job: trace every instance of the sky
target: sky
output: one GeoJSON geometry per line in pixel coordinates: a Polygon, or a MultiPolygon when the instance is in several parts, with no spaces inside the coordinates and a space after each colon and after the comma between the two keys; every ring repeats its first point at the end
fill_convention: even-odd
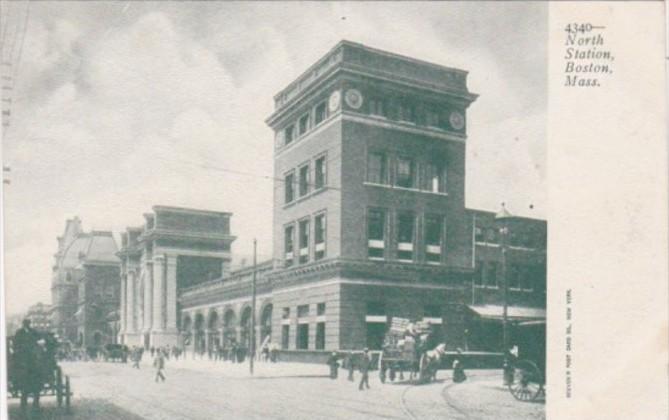
{"type": "Polygon", "coordinates": [[[22,311],[37,301],[50,302],[51,264],[67,219],[79,215],[85,230],[111,230],[117,233],[143,223],[142,215],[158,204],[233,212],[232,231],[238,238],[232,248],[238,259],[251,255],[253,237],[257,238],[260,258],[271,258],[272,181],[263,177],[272,175],[273,134],[264,121],[273,111],[273,96],[343,39],[467,71],[469,90],[481,95],[468,111],[466,203],[469,207],[496,211],[503,201],[514,214],[545,218],[546,204],[547,3],[543,2],[316,3],[298,2],[38,2],[3,2],[3,21],[8,30],[3,42],[3,61],[9,53],[16,71],[12,96],[10,125],[2,136],[2,162],[11,167],[10,184],[4,186],[4,273],[7,313],[22,311]],[[11,43],[14,28],[27,21],[24,42],[11,43]]]}

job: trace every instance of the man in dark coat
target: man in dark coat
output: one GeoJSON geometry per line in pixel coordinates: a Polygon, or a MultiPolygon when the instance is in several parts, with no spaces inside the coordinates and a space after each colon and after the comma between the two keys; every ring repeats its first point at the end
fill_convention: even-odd
{"type": "Polygon", "coordinates": [[[38,345],[39,335],[30,325],[30,320],[25,319],[21,328],[17,330],[14,339],[12,351],[16,386],[21,391],[21,408],[25,409],[27,405],[28,395],[33,394],[33,407],[38,408],[40,393],[42,389],[44,380],[43,374],[41,353],[43,349],[38,345]]]}
{"type": "Polygon", "coordinates": [[[363,390],[363,385],[365,385],[367,390],[370,388],[369,383],[369,378],[368,373],[371,366],[371,359],[369,353],[369,349],[365,348],[362,355],[359,366],[361,374],[361,379],[359,385],[359,390],[363,390]]]}
{"type": "Polygon", "coordinates": [[[332,353],[328,359],[327,362],[330,368],[330,379],[337,379],[338,375],[339,362],[338,360],[339,358],[336,352],[332,352],[332,353]]]}

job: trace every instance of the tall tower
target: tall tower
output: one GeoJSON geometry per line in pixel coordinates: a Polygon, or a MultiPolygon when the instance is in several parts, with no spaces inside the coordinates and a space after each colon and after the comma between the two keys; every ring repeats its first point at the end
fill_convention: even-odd
{"type": "Polygon", "coordinates": [[[275,97],[275,112],[266,120],[275,133],[274,259],[281,265],[274,275],[275,339],[285,348],[321,349],[379,347],[390,316],[432,320],[454,344],[462,338],[461,302],[472,267],[471,221],[465,209],[465,173],[466,109],[477,97],[466,89],[466,72],[342,41],[275,97]]]}

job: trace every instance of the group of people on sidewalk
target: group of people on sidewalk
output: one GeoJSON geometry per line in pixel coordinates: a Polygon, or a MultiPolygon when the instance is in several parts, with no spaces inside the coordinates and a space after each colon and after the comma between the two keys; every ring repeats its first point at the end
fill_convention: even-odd
{"type": "MultiPolygon", "coordinates": [[[[360,381],[358,387],[359,390],[368,389],[370,388],[369,383],[369,371],[372,364],[372,360],[368,348],[365,348],[362,354],[357,361],[357,366],[361,374],[360,381]]],[[[341,357],[337,352],[332,352],[327,361],[327,363],[330,368],[330,379],[338,379],[338,370],[340,366],[339,361],[341,357]]],[[[348,380],[354,383],[354,371],[355,369],[353,361],[353,354],[348,352],[344,359],[344,364],[348,371],[348,380]]]]}

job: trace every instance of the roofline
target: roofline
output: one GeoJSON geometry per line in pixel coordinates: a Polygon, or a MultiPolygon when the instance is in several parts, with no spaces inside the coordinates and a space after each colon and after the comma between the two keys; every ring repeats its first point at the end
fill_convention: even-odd
{"type": "Polygon", "coordinates": [[[167,211],[185,213],[190,213],[208,215],[226,216],[230,216],[233,214],[230,212],[226,212],[210,210],[189,208],[183,207],[170,206],[160,205],[156,205],[152,207],[153,212],[163,211],[167,211]]]}
{"type": "MultiPolygon", "coordinates": [[[[521,219],[525,220],[532,221],[547,223],[546,219],[537,218],[512,214],[512,218],[521,219]]],[[[496,212],[492,211],[478,209],[474,209],[466,208],[466,211],[471,213],[475,213],[489,215],[493,217],[496,215],[496,212]]]]}
{"type": "Polygon", "coordinates": [[[329,58],[335,51],[343,46],[348,46],[363,49],[373,53],[407,61],[436,68],[440,70],[446,70],[468,75],[468,71],[452,67],[442,65],[386,51],[367,46],[363,44],[344,39],[340,41],[325,54],[314,63],[301,73],[290,83],[272,97],[275,101],[284,93],[296,85],[300,80],[303,77],[316,68],[329,58]]]}

